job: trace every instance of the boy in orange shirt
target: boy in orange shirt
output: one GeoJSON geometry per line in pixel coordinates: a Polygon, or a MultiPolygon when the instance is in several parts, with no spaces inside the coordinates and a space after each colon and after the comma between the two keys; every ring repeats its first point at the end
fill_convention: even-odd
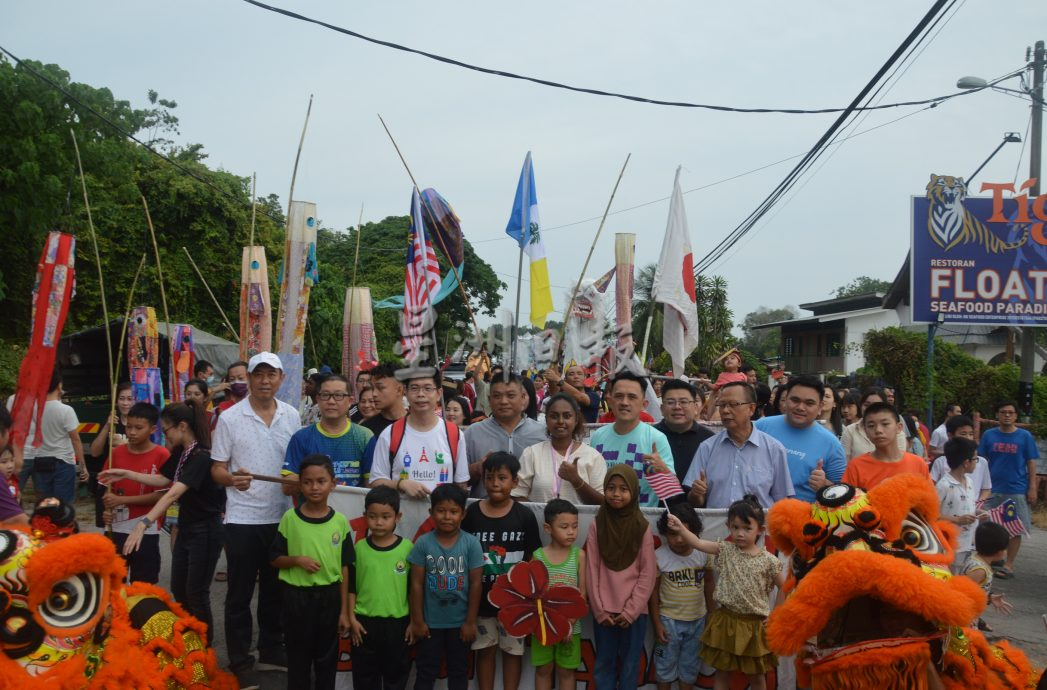
{"type": "Polygon", "coordinates": [[[902,421],[896,409],[891,405],[882,402],[872,404],[867,407],[861,421],[866,434],[875,447],[874,452],[856,457],[849,461],[842,478],[843,483],[869,490],[891,477],[903,473],[914,473],[929,479],[928,465],[921,456],[902,451],[898,448],[896,439],[901,430],[902,421]]]}

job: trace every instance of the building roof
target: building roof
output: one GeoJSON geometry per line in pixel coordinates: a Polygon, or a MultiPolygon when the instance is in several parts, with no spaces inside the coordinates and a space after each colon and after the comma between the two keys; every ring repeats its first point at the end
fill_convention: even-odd
{"type": "Polygon", "coordinates": [[[878,307],[883,303],[884,292],[871,292],[856,295],[800,304],[799,308],[811,311],[817,316],[847,312],[874,307],[878,307]]]}
{"type": "Polygon", "coordinates": [[[882,306],[869,307],[871,308],[858,309],[851,311],[827,313],[827,314],[780,321],[754,326],[753,330],[795,325],[807,323],[824,323],[873,314],[883,311],[882,306]]]}

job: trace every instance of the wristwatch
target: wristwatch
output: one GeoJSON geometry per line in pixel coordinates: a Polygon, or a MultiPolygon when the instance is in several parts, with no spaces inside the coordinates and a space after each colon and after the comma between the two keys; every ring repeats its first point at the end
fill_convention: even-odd
{"type": "Polygon", "coordinates": [[[145,516],[140,520],[140,524],[144,525],[146,529],[152,526],[154,521],[147,516],[145,516]]]}

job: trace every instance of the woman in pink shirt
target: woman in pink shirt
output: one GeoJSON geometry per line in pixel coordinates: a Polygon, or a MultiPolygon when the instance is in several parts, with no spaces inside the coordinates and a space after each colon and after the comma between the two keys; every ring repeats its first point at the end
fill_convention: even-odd
{"type": "Polygon", "coordinates": [[[635,470],[623,463],[609,468],[604,481],[604,501],[589,529],[585,546],[587,586],[590,606],[595,620],[594,635],[596,645],[595,686],[601,690],[624,690],[636,688],[639,662],[647,628],[647,604],[658,575],[652,532],[639,507],[639,486],[635,470]]]}

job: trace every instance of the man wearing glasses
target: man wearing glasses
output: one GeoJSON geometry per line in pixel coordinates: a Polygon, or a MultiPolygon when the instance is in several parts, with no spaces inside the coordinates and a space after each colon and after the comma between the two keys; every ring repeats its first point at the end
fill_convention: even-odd
{"type": "MultiPolygon", "coordinates": [[[[987,430],[982,434],[977,453],[987,459],[991,477],[992,493],[984,508],[988,510],[1009,499],[1014,502],[1019,517],[1027,533],[1031,528],[1031,519],[1029,506],[1035,504],[1037,498],[1036,481],[1036,461],[1039,457],[1037,446],[1031,433],[1017,427],[1017,405],[1012,401],[997,403],[996,414],[1000,427],[987,430]]],[[[1009,538],[1005,565],[995,571],[997,578],[1006,579],[1014,578],[1013,567],[1021,545],[1021,535],[1009,538]]]]}
{"type": "Polygon", "coordinates": [[[701,444],[684,479],[684,486],[691,486],[687,498],[694,506],[725,510],[734,502],[749,494],[755,495],[762,506],[768,508],[780,499],[793,496],[794,492],[785,449],[780,442],[753,426],[751,419],[756,407],[755,390],[745,382],[732,382],[721,387],[717,404],[724,430],[701,444]]]}
{"type": "Polygon", "coordinates": [[[674,379],[665,382],[662,388],[661,403],[662,421],[653,426],[665,435],[672,451],[676,475],[681,481],[685,477],[700,444],[714,435],[713,431],[696,422],[702,406],[695,387],[686,381],[674,379]]]}
{"type": "MultiPolygon", "coordinates": [[[[369,468],[364,466],[365,449],[372,436],[371,431],[350,421],[347,415],[352,399],[347,379],[342,376],[331,374],[323,380],[316,395],[320,418],[318,422],[304,427],[293,435],[288,445],[281,474],[286,478],[297,480],[301,460],[309,455],[318,453],[328,456],[333,463],[335,484],[345,486],[366,486],[364,476],[369,468]]],[[[300,492],[295,484],[283,484],[284,495],[296,495],[300,492]]]]}
{"type": "Polygon", "coordinates": [[[451,447],[451,436],[446,422],[436,414],[441,393],[441,374],[435,369],[422,369],[417,377],[405,380],[408,402],[408,412],[403,421],[397,421],[383,430],[375,442],[369,486],[389,486],[413,498],[424,499],[438,485],[453,482],[467,490],[469,478],[469,469],[464,436],[456,431],[457,447],[453,453],[451,447]]]}
{"type": "Polygon", "coordinates": [[[823,382],[814,376],[801,376],[791,379],[786,385],[779,400],[783,415],[762,418],[755,422],[756,427],[781,443],[786,449],[790,474],[797,498],[811,503],[815,500],[817,491],[824,487],[837,483],[841,480],[847,464],[843,446],[833,433],[817,422],[825,390],[823,382]]]}

